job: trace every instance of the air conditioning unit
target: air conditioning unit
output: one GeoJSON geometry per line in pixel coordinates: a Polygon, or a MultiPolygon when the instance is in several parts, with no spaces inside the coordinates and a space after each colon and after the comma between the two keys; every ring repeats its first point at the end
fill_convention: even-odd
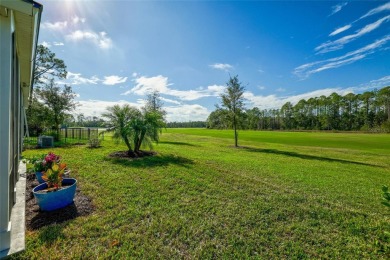
{"type": "Polygon", "coordinates": [[[53,136],[39,136],[38,141],[38,146],[43,148],[54,147],[54,140],[53,136]]]}

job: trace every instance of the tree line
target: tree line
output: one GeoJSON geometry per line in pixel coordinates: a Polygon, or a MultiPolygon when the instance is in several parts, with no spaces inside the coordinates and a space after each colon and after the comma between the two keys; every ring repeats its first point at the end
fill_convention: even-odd
{"type": "Polygon", "coordinates": [[[101,117],[93,116],[86,116],[82,113],[78,113],[80,114],[72,115],[68,115],[65,119],[61,127],[86,127],[101,128],[106,127],[107,122],[102,118],[101,117]]]}
{"type": "Polygon", "coordinates": [[[178,122],[174,121],[176,122],[169,122],[166,124],[166,128],[206,128],[207,124],[206,121],[196,121],[182,122],[178,122]]]}
{"type": "MultiPolygon", "coordinates": [[[[285,103],[281,108],[275,109],[264,109],[262,110],[257,107],[250,109],[242,109],[240,113],[238,124],[241,129],[262,130],[329,130],[352,131],[383,131],[390,132],[390,85],[379,90],[369,91],[359,94],[350,93],[343,96],[336,93],[326,96],[315,97],[308,99],[302,99],[294,105],[290,102],[285,103]]],[[[207,120],[207,127],[217,129],[229,129],[233,128],[232,122],[229,118],[229,114],[227,109],[217,107],[217,109],[210,114],[207,120]]]]}

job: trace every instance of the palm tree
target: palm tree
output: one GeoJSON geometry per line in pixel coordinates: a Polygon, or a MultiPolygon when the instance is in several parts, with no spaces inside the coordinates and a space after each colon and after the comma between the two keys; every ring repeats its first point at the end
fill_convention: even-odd
{"type": "Polygon", "coordinates": [[[142,145],[148,145],[152,149],[152,142],[159,142],[159,135],[162,131],[162,129],[165,125],[165,121],[162,113],[160,113],[157,111],[147,111],[146,109],[142,115],[131,120],[130,125],[129,125],[133,131],[134,151],[139,156],[141,153],[140,149],[142,145]]]}
{"type": "Polygon", "coordinates": [[[107,112],[102,114],[102,116],[108,119],[108,129],[105,131],[113,132],[113,138],[119,141],[122,140],[124,141],[128,149],[128,155],[132,157],[134,156],[134,151],[130,141],[134,135],[134,131],[132,127],[130,127],[130,123],[136,119],[140,117],[141,114],[139,110],[128,105],[118,106],[120,105],[116,105],[107,108],[107,112]]]}

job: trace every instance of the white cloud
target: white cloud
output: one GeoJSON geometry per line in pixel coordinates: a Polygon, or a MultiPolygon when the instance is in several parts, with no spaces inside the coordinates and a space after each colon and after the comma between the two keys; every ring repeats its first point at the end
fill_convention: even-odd
{"type": "Polygon", "coordinates": [[[76,42],[83,41],[88,41],[94,44],[100,48],[101,49],[109,49],[113,47],[113,44],[111,38],[107,37],[107,33],[105,32],[101,32],[97,33],[93,31],[89,31],[77,30],[65,36],[67,37],[65,38],[70,41],[76,42]]]}
{"type": "Polygon", "coordinates": [[[343,96],[349,93],[356,93],[370,89],[376,88],[378,89],[390,85],[390,74],[379,79],[369,81],[368,83],[364,83],[357,86],[345,88],[327,88],[290,96],[281,96],[271,95],[265,96],[259,95],[255,95],[251,92],[248,91],[243,94],[244,98],[246,98],[249,104],[248,108],[254,107],[258,107],[261,109],[270,109],[281,108],[286,102],[290,102],[293,104],[299,103],[298,102],[303,99],[307,100],[311,98],[319,97],[323,95],[328,96],[334,92],[338,94],[343,96]]]}
{"type": "Polygon", "coordinates": [[[233,69],[233,66],[229,64],[217,63],[213,64],[208,66],[211,67],[211,68],[225,71],[230,71],[228,70],[233,69]]]}
{"type": "Polygon", "coordinates": [[[64,46],[64,43],[62,42],[53,42],[53,45],[56,46],[64,46]]]}
{"type": "Polygon", "coordinates": [[[64,84],[78,85],[83,84],[96,84],[94,85],[101,83],[105,85],[114,85],[126,82],[127,81],[127,77],[120,77],[115,75],[109,76],[105,76],[104,79],[100,79],[96,76],[93,76],[89,78],[84,77],[79,73],[68,72],[66,82],[59,82],[57,83],[64,84]]]}
{"type": "Polygon", "coordinates": [[[64,46],[64,43],[60,42],[49,42],[43,41],[41,44],[46,47],[49,48],[53,46],[64,46]]]}
{"type": "Polygon", "coordinates": [[[76,15],[76,17],[75,15],[72,19],[73,24],[84,23],[86,22],[86,18],[81,18],[76,15]]]}
{"type": "Polygon", "coordinates": [[[122,95],[128,95],[133,93],[139,95],[146,95],[154,91],[157,91],[165,95],[173,96],[181,100],[187,100],[185,101],[196,100],[204,97],[219,96],[224,90],[225,86],[213,85],[209,86],[205,88],[194,90],[177,90],[170,87],[172,84],[168,82],[168,78],[161,75],[157,75],[159,76],[149,77],[141,76],[133,80],[136,84],[133,88],[121,94],[122,95]]]}
{"type": "Polygon", "coordinates": [[[260,69],[258,69],[258,72],[262,73],[266,72],[264,70],[260,69]]]}
{"type": "Polygon", "coordinates": [[[280,92],[284,92],[287,90],[284,88],[278,88],[274,91],[280,92]]]}
{"type": "Polygon", "coordinates": [[[261,90],[265,90],[267,88],[264,86],[258,86],[258,89],[261,90]]]}
{"type": "Polygon", "coordinates": [[[330,32],[329,36],[334,36],[349,29],[349,27],[350,29],[352,25],[351,24],[347,24],[349,25],[346,25],[342,27],[335,29],[331,34],[330,32]]]}
{"type": "Polygon", "coordinates": [[[345,2],[332,6],[332,11],[330,15],[329,16],[333,15],[337,13],[342,10],[342,8],[348,4],[348,2],[345,2]]]}
{"type": "Polygon", "coordinates": [[[389,41],[390,41],[390,34],[380,39],[357,50],[349,52],[347,54],[334,58],[314,62],[305,64],[295,68],[293,73],[300,78],[304,79],[308,77],[312,74],[329,69],[337,68],[345,65],[353,63],[364,58],[369,55],[373,54],[377,49],[381,47],[389,41]]]}
{"type": "Polygon", "coordinates": [[[226,87],[221,85],[217,85],[213,84],[215,85],[208,86],[206,90],[206,92],[211,92],[216,94],[213,96],[218,96],[223,93],[226,87]]]}
{"type": "Polygon", "coordinates": [[[80,73],[76,73],[68,72],[67,75],[68,84],[76,85],[83,84],[96,84],[101,80],[95,76],[93,76],[90,78],[88,78],[82,77],[80,73]]]}
{"type": "Polygon", "coordinates": [[[108,85],[114,85],[123,83],[127,81],[127,77],[122,77],[114,75],[110,76],[105,76],[103,82],[103,84],[108,85]]]}
{"type": "Polygon", "coordinates": [[[366,84],[362,84],[362,88],[360,89],[365,89],[378,88],[376,89],[382,88],[386,86],[390,86],[390,74],[379,79],[373,80],[366,84]]]}
{"type": "Polygon", "coordinates": [[[167,112],[167,121],[170,122],[177,121],[175,122],[196,121],[205,121],[209,115],[211,113],[210,112],[207,108],[202,106],[198,104],[184,104],[186,105],[172,106],[164,107],[164,108],[167,112]]]}
{"type": "Polygon", "coordinates": [[[368,33],[376,29],[383,23],[390,21],[390,15],[387,16],[382,18],[373,23],[367,25],[361,29],[356,32],[355,34],[351,34],[334,41],[329,41],[320,45],[314,49],[319,53],[326,53],[331,51],[338,50],[344,47],[344,45],[368,33]]]}
{"type": "Polygon", "coordinates": [[[40,44],[43,45],[45,47],[50,48],[51,47],[51,43],[49,42],[44,41],[40,44]]]}
{"type": "MultiPolygon", "coordinates": [[[[168,122],[177,121],[177,122],[184,121],[197,121],[206,120],[210,112],[207,108],[197,104],[178,104],[173,106],[164,106],[164,108],[167,112],[167,118],[166,116],[168,122]]],[[[77,114],[82,113],[86,116],[99,116],[106,111],[107,107],[115,105],[122,105],[127,104],[134,107],[140,108],[144,105],[145,101],[143,100],[139,100],[135,103],[123,100],[115,101],[91,100],[82,100],[78,101],[79,105],[76,112],[77,114]]]]}
{"type": "Polygon", "coordinates": [[[47,29],[56,31],[60,31],[66,28],[67,28],[68,23],[69,22],[65,21],[60,22],[60,21],[53,23],[47,21],[40,24],[42,29],[47,29]]]}
{"type": "Polygon", "coordinates": [[[168,87],[173,84],[168,84],[168,78],[161,75],[158,76],[153,77],[149,77],[141,76],[134,80],[136,84],[129,92],[130,93],[134,93],[138,95],[145,95],[150,93],[154,91],[157,91],[163,94],[167,94],[170,90],[168,87]]]}
{"type": "Polygon", "coordinates": [[[162,97],[160,97],[161,100],[166,103],[170,103],[174,104],[179,105],[182,103],[176,100],[166,98],[162,97]]]}
{"type": "Polygon", "coordinates": [[[383,5],[373,9],[368,12],[364,15],[359,18],[359,20],[375,14],[385,11],[389,11],[390,9],[390,2],[387,2],[387,3],[383,5]]]}
{"type": "Polygon", "coordinates": [[[142,107],[142,104],[138,103],[134,103],[123,100],[115,101],[92,100],[82,100],[80,101],[76,101],[80,104],[79,105],[76,109],[76,113],[82,113],[86,116],[99,116],[106,111],[107,107],[112,106],[118,104],[118,105],[122,105],[127,104],[138,108],[142,107]]]}

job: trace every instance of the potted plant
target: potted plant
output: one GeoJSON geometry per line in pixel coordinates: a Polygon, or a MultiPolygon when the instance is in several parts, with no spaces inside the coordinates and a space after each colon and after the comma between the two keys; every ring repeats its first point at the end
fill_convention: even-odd
{"type": "Polygon", "coordinates": [[[73,178],[63,178],[64,172],[65,172],[66,164],[57,162],[52,153],[52,155],[48,157],[46,156],[45,158],[46,166],[50,165],[47,170],[43,172],[42,179],[46,182],[39,185],[33,189],[33,193],[39,207],[44,211],[50,211],[58,209],[66,206],[72,203],[75,194],[76,188],[77,180],[73,178]],[[46,158],[50,159],[46,161],[46,158]]]}
{"type": "Polygon", "coordinates": [[[47,170],[46,169],[46,167],[44,164],[44,160],[46,156],[46,154],[42,154],[44,155],[36,156],[35,156],[26,160],[28,163],[32,165],[29,169],[29,172],[34,173],[39,183],[43,183],[45,182],[42,178],[43,171],[47,170]]]}

